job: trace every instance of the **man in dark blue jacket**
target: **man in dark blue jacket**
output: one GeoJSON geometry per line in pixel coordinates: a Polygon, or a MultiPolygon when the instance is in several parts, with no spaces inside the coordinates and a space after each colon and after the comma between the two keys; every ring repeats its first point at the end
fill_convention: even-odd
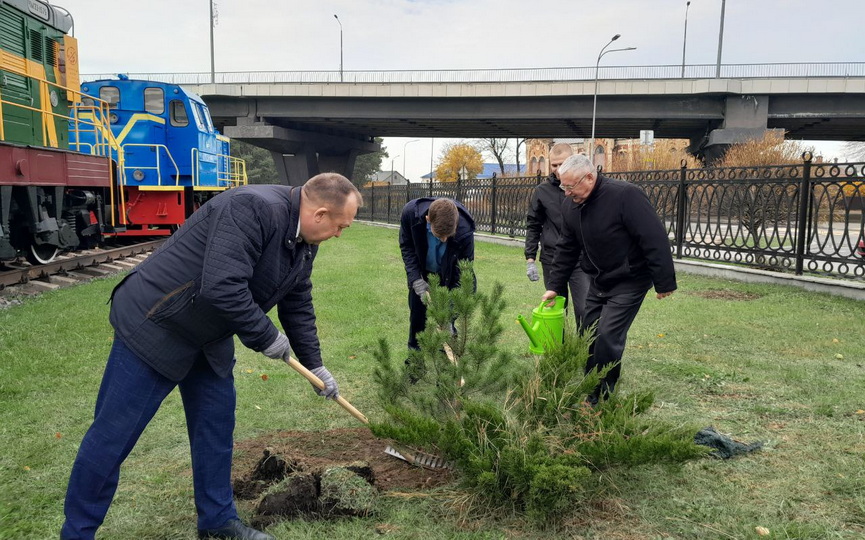
{"type": "Polygon", "coordinates": [[[425,295],[429,292],[428,275],[436,273],[439,277],[441,286],[452,289],[460,285],[460,273],[458,262],[464,260],[473,261],[475,223],[467,209],[461,203],[445,198],[418,198],[407,203],[402,211],[399,241],[406,272],[409,290],[410,327],[408,345],[409,349],[419,349],[416,334],[425,329],[426,319],[425,295]]]}
{"type": "MultiPolygon", "coordinates": [[[[536,263],[536,259],[541,261],[544,286],[549,289],[551,267],[562,226],[562,206],[566,198],[564,193],[560,188],[560,181],[557,175],[558,167],[573,154],[573,149],[569,143],[556,143],[549,151],[550,176],[535,188],[530,201],[526,219],[526,237],[524,254],[527,262],[527,276],[530,281],[538,281],[540,277],[536,263]],[[540,258],[536,257],[540,243],[540,258]]],[[[569,287],[571,304],[579,328],[585,315],[585,301],[589,285],[589,277],[577,264],[568,281],[568,286],[561,293],[567,300],[569,287]]]]}
{"type": "Polygon", "coordinates": [[[592,277],[587,299],[584,324],[587,329],[596,323],[595,338],[590,347],[586,371],[612,366],[606,376],[587,400],[593,405],[613,391],[620,374],[620,365],[628,331],[639,310],[648,290],[654,286],[658,300],[667,297],[677,288],[674,266],[667,233],[644,191],[632,184],[598,175],[594,166],[585,155],[573,155],[562,163],[558,171],[562,189],[568,198],[563,207],[563,227],[551,271],[549,290],[542,296],[544,300],[552,299],[563,291],[575,266],[581,262],[583,270],[592,277]]]}
{"type": "Polygon", "coordinates": [[[205,204],[161,247],[127,275],[113,291],[110,319],[116,334],[97,399],[94,420],[82,442],[72,470],[65,503],[66,520],[61,531],[61,539],[92,539],[105,517],[118,483],[120,466],[163,401],[175,386],[179,387],[186,416],[191,452],[199,537],[263,540],[274,538],[241,523],[233,501],[231,469],[235,415],[234,362],[234,335],[247,347],[275,359],[287,360],[292,348],[300,363],[317,375],[327,387],[318,394],[334,399],[338,394],[338,384],[322,363],[311,293],[311,270],[319,243],[339,235],[351,224],[363,199],[347,178],[328,172],[312,178],[302,187],[274,186],[247,186],[226,191],[205,204]],[[278,330],[266,313],[276,306],[283,333],[278,330]]]}

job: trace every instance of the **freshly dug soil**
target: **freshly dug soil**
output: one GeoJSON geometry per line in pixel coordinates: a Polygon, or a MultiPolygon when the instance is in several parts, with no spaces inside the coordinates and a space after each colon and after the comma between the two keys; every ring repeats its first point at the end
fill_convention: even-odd
{"type": "Polygon", "coordinates": [[[265,487],[282,479],[273,473],[281,468],[272,458],[257,468],[266,451],[286,461],[288,472],[320,472],[331,466],[347,466],[357,462],[366,462],[372,474],[360,473],[381,491],[398,490],[422,490],[442,486],[454,481],[454,475],[448,470],[429,470],[413,465],[384,453],[385,446],[395,446],[394,441],[376,438],[366,427],[315,432],[283,431],[267,433],[253,439],[236,442],[234,459],[235,493],[239,499],[249,499],[257,497],[265,487]]]}

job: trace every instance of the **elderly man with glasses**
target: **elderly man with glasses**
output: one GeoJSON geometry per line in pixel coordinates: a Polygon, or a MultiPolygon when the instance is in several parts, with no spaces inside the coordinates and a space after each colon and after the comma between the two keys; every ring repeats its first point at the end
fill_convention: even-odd
{"type": "Polygon", "coordinates": [[[595,338],[590,347],[586,370],[611,368],[586,401],[593,406],[613,392],[620,373],[620,365],[628,331],[640,308],[647,292],[654,286],[658,300],[667,297],[677,288],[674,266],[666,230],[645,192],[633,184],[599,175],[594,166],[585,155],[572,155],[557,168],[560,185],[566,196],[562,208],[563,226],[550,273],[549,289],[541,298],[548,300],[563,292],[577,263],[592,277],[586,301],[585,328],[595,326],[595,338]]]}

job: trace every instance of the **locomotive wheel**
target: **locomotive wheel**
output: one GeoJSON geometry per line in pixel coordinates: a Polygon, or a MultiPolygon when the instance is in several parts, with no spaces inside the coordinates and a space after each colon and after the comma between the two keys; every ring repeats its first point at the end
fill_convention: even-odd
{"type": "Polygon", "coordinates": [[[48,244],[39,244],[41,245],[31,244],[29,252],[27,255],[28,260],[33,264],[47,264],[53,261],[57,255],[59,251],[58,247],[48,244]]]}

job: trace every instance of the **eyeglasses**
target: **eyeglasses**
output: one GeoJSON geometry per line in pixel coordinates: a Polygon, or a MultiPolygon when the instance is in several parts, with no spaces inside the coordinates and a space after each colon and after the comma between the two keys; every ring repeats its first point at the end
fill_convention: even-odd
{"type": "Polygon", "coordinates": [[[562,183],[561,182],[559,187],[566,193],[572,191],[591,173],[587,173],[587,174],[580,178],[576,183],[569,185],[567,185],[562,183]]]}

